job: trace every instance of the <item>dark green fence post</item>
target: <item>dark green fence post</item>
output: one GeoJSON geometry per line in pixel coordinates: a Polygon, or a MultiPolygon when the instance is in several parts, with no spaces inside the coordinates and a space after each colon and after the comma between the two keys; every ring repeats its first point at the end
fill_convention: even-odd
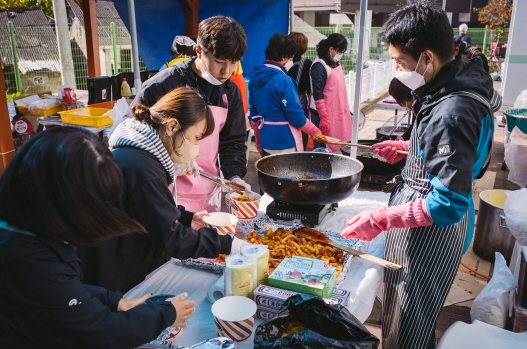
{"type": "Polygon", "coordinates": [[[15,79],[17,92],[22,93],[22,86],[21,79],[18,62],[18,55],[13,23],[9,20],[8,25],[10,36],[11,46],[12,50],[12,54],[14,66],[15,79]]]}
{"type": "Polygon", "coordinates": [[[118,72],[118,64],[116,38],[116,27],[114,22],[111,22],[111,37],[112,43],[113,61],[114,65],[113,70],[113,74],[117,74],[118,72]]]}

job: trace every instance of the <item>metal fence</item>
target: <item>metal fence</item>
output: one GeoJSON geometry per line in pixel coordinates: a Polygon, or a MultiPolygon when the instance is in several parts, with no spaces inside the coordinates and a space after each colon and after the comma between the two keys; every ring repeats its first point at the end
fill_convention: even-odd
{"type": "MultiPolygon", "coordinates": [[[[14,27],[10,25],[5,27],[0,27],[0,53],[2,57],[4,78],[8,94],[21,94],[26,95],[48,91],[54,92],[56,88],[62,85],[61,70],[55,27],[14,27]]],[[[99,40],[101,68],[101,74],[110,76],[119,72],[132,72],[131,45],[130,36],[126,28],[111,26],[109,27],[99,27],[99,40]]],[[[83,27],[74,25],[69,28],[71,49],[74,67],[76,89],[86,90],[88,73],[85,31],[83,27]]],[[[140,59],[140,70],[147,70],[144,62],[140,59]]]]}
{"type": "MultiPolygon", "coordinates": [[[[55,28],[50,26],[44,27],[19,27],[8,26],[0,28],[0,50],[7,93],[12,94],[17,92],[25,95],[54,90],[62,84],[60,63],[55,28]]],[[[130,35],[125,27],[98,27],[101,61],[101,74],[110,76],[119,72],[131,72],[132,68],[130,35]]],[[[377,37],[379,26],[366,30],[365,55],[364,68],[368,68],[363,78],[363,96],[370,96],[370,91],[387,84],[385,70],[388,65],[380,64],[389,61],[388,48],[377,37]]],[[[357,43],[357,33],[353,27],[343,27],[339,25],[334,27],[298,27],[294,30],[305,33],[309,39],[309,47],[305,56],[313,60],[317,57],[316,45],[319,41],[336,32],[345,36],[348,41],[348,48],[341,61],[346,77],[356,70],[357,43]]],[[[77,25],[68,27],[74,65],[75,83],[77,89],[87,89],[86,80],[88,76],[86,52],[86,41],[84,27],[77,25]]],[[[473,44],[488,51],[492,42],[497,40],[497,32],[478,28],[471,28],[468,32],[472,39],[473,44]]],[[[140,70],[146,70],[144,62],[140,59],[140,70]]],[[[507,36],[500,38],[500,42],[506,42],[507,36]]]]}

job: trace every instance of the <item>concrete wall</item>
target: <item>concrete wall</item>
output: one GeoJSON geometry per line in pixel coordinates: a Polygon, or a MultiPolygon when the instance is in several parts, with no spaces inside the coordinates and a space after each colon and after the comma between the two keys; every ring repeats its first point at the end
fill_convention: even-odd
{"type": "Polygon", "coordinates": [[[519,93],[527,88],[527,41],[524,34],[527,33],[527,22],[525,18],[527,14],[527,1],[514,1],[513,12],[507,46],[507,50],[505,62],[505,75],[503,79],[503,86],[502,90],[503,104],[508,105],[513,105],[519,93]]]}

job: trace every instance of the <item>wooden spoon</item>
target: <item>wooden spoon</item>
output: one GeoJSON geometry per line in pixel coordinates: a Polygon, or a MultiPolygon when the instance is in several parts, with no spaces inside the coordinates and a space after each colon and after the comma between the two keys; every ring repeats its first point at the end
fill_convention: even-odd
{"type": "Polygon", "coordinates": [[[300,228],[296,229],[291,232],[307,239],[331,246],[342,250],[352,254],[353,255],[372,262],[379,265],[392,270],[398,270],[402,268],[400,265],[393,263],[387,261],[369,254],[351,248],[341,244],[335,242],[330,239],[322,233],[316,230],[305,227],[300,228]]]}

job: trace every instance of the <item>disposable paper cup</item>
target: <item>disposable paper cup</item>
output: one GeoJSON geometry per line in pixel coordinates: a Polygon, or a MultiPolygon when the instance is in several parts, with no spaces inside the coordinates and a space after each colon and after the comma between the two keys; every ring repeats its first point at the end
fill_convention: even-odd
{"type": "Polygon", "coordinates": [[[242,220],[248,220],[256,218],[258,215],[258,210],[261,197],[258,193],[250,193],[250,197],[256,201],[249,201],[251,202],[239,201],[235,199],[242,195],[234,193],[230,193],[225,196],[227,211],[242,220]]]}
{"type": "Polygon", "coordinates": [[[235,341],[239,342],[248,338],[252,335],[254,328],[254,318],[257,308],[255,302],[250,298],[239,296],[229,296],[217,300],[212,306],[211,310],[213,314],[218,336],[228,337],[235,341]]]}
{"type": "Polygon", "coordinates": [[[228,233],[234,234],[236,229],[236,225],[238,221],[238,218],[231,214],[222,212],[214,212],[209,214],[211,216],[204,216],[203,219],[206,226],[212,228],[216,228],[217,232],[222,235],[226,235],[228,233]]]}

